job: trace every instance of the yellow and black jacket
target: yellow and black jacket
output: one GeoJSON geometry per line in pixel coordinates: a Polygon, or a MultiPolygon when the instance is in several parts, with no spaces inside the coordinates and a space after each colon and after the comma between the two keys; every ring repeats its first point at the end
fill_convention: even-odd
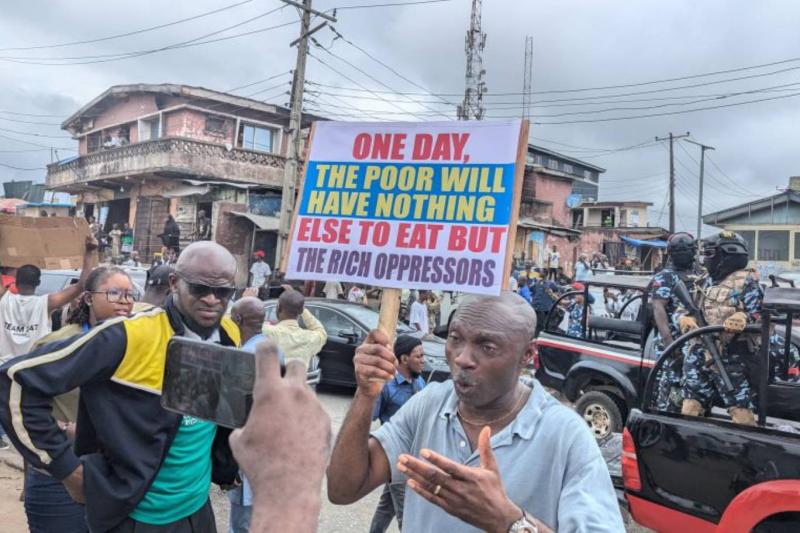
{"type": "MultiPolygon", "coordinates": [[[[112,319],[96,326],[87,333],[39,347],[29,354],[10,360],[0,368],[0,421],[15,446],[29,463],[62,480],[83,463],[87,518],[91,531],[107,531],[120,523],[133,511],[151,485],[179,428],[181,415],[162,409],[160,399],[167,345],[172,336],[184,334],[184,326],[170,298],[164,309],[158,308],[139,313],[132,317],[112,319]],[[74,449],[51,415],[51,398],[76,388],[81,389],[74,449]]],[[[238,468],[228,445],[229,431],[219,426],[212,450],[212,482],[223,485],[233,484],[238,468]]],[[[239,329],[226,317],[220,327],[221,345],[239,346],[239,329]]]]}

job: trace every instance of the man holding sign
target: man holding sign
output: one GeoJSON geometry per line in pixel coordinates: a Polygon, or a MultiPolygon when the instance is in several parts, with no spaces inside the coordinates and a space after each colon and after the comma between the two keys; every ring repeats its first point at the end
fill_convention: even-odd
{"type": "Polygon", "coordinates": [[[581,531],[624,531],[609,473],[599,450],[584,422],[571,410],[550,396],[537,381],[520,381],[521,371],[532,357],[536,319],[533,309],[520,297],[506,291],[499,296],[473,298],[460,305],[449,328],[446,353],[453,380],[429,385],[409,400],[389,421],[370,436],[371,413],[379,391],[373,380],[389,380],[395,373],[395,357],[382,333],[375,331],[357,351],[354,361],[358,388],[335,445],[327,475],[329,500],[337,504],[352,504],[385,482],[407,482],[403,531],[423,532],[466,531],[512,532],[581,531]]]}

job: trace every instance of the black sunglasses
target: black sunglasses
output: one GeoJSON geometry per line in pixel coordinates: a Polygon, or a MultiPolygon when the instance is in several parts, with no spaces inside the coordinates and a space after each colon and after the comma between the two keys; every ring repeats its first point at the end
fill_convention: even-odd
{"type": "Polygon", "coordinates": [[[235,292],[236,288],[235,287],[211,286],[204,284],[200,284],[189,281],[185,276],[179,273],[175,274],[186,283],[190,294],[194,297],[199,298],[203,298],[211,294],[216,298],[220,300],[227,300],[231,298],[235,292]]]}

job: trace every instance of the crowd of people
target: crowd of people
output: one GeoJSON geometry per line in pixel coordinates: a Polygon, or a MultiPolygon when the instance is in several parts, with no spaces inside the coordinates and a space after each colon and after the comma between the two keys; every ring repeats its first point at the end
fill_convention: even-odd
{"type": "MultiPolygon", "coordinates": [[[[139,295],[126,271],[111,264],[92,268],[99,245],[94,235],[86,240],[83,269],[76,283],[54,294],[36,295],[41,271],[30,264],[17,269],[14,281],[0,285],[0,313],[7,327],[0,329],[0,423],[26,464],[24,507],[32,532],[214,532],[216,525],[208,494],[212,482],[226,489],[231,504],[230,531],[314,531],[318,519],[322,478],[327,471],[327,495],[332,503],[346,506],[383,487],[369,531],[384,532],[394,517],[404,531],[623,531],[623,527],[607,467],[585,423],[523,372],[533,356],[533,342],[547,317],[566,320],[565,335],[581,337],[586,289],[582,279],[568,279],[552,254],[545,269],[527,267],[512,274],[511,292],[462,300],[449,320],[446,349],[452,380],[428,384],[421,377],[424,361],[421,338],[432,330],[431,312],[438,312],[436,294],[422,290],[410,294],[407,319],[415,334],[391,339],[376,330],[357,348],[354,363],[357,390],[332,450],[330,419],[305,380],[327,340],[325,328],[304,305],[309,287],[293,288],[272,272],[263,252],[255,251],[245,292],[236,289],[236,260],[223,246],[201,239],[182,250],[173,247],[149,268],[145,292],[139,295]],[[160,400],[167,343],[175,335],[255,352],[257,376],[250,417],[245,427],[234,431],[211,422],[163,409],[160,400]],[[277,287],[276,320],[267,321],[264,300],[277,287]],[[50,314],[63,308],[66,317],[59,329],[52,331],[50,314]]],[[[679,335],[699,326],[677,289],[684,284],[698,299],[705,321],[725,327],[723,369],[714,368],[706,345],[695,340],[673,355],[658,377],[658,405],[665,410],[701,417],[715,404],[727,408],[734,423],[754,424],[753,390],[743,369],[744,348],[732,338],[759,318],[762,292],[754,273],[747,269],[747,244],[736,234],[723,233],[703,242],[704,270],[696,263],[697,243],[689,234],[673,234],[668,243],[668,263],[650,282],[657,357],[679,335]],[[721,371],[728,374],[735,390],[723,388],[721,371]]],[[[799,356],[777,357],[784,340],[775,332],[769,349],[776,354],[773,372],[781,378],[797,377],[799,356]]],[[[364,303],[366,287],[329,282],[321,288],[326,297],[364,303]]],[[[605,309],[618,313],[624,295],[603,291],[605,309]]],[[[598,256],[578,260],[588,272],[598,256]]]]}

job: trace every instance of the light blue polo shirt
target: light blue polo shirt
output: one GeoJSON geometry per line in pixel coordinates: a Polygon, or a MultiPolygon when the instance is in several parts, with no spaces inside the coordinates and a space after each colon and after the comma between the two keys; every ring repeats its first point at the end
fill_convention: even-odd
{"type": "MultiPolygon", "coordinates": [[[[536,380],[524,382],[534,387],[526,404],[511,424],[492,437],[491,444],[498,463],[505,490],[512,501],[555,531],[625,532],[615,492],[599,449],[585,422],[574,412],[549,395],[536,380]]],[[[405,483],[406,479],[397,469],[396,463],[400,454],[405,453],[419,457],[421,449],[427,448],[470,467],[479,467],[479,454],[470,449],[469,441],[456,413],[458,399],[451,380],[444,383],[432,383],[406,403],[389,422],[373,433],[384,449],[392,469],[392,483],[405,483]]],[[[475,532],[479,531],[447,513],[409,489],[406,493],[402,532],[441,533],[446,531],[475,532]]]]}

